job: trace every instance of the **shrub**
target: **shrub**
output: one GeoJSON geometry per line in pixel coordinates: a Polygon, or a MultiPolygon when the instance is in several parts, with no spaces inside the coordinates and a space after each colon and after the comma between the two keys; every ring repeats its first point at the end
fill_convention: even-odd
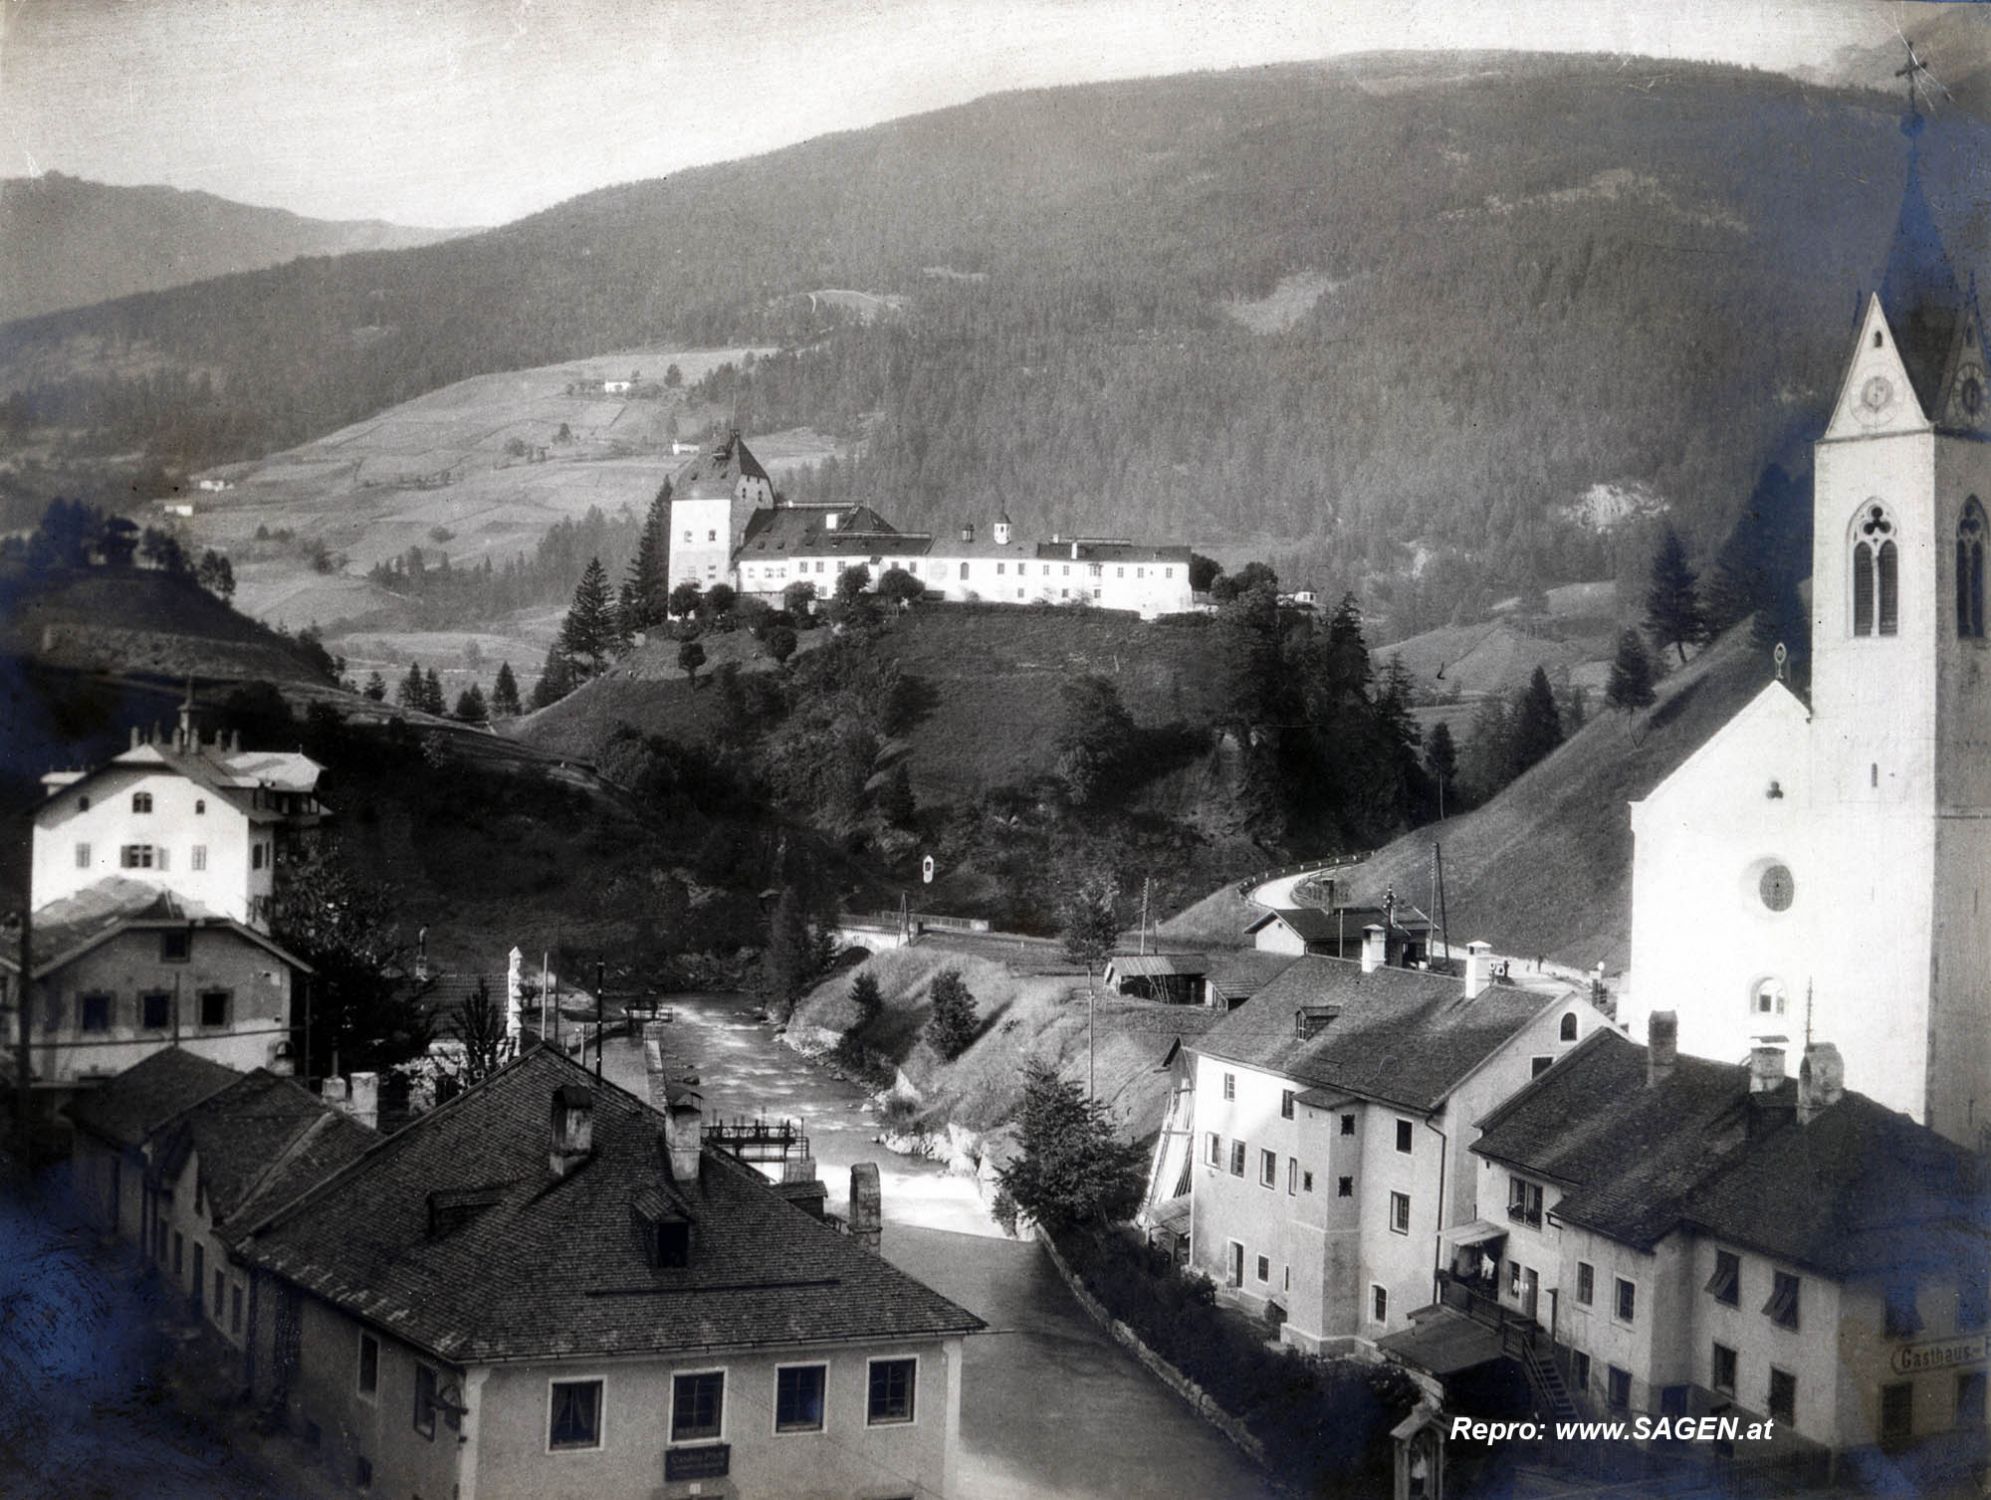
{"type": "Polygon", "coordinates": [[[943,1059],[950,1061],[959,1056],[974,1040],[978,1023],[974,996],[967,987],[958,969],[948,968],[935,975],[928,993],[933,1012],[926,1029],[927,1039],[943,1059]]]}

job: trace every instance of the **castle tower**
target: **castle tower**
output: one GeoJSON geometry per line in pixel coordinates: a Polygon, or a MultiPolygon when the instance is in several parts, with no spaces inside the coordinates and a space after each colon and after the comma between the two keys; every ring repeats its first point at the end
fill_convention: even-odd
{"type": "Polygon", "coordinates": [[[1005,508],[999,514],[993,526],[993,534],[996,545],[1005,547],[1011,543],[1012,524],[1005,508]]]}
{"type": "Polygon", "coordinates": [[[1947,255],[1922,188],[1918,147],[1922,118],[1909,111],[1909,175],[1880,289],[1865,300],[1825,433],[1815,448],[1811,707],[1773,684],[1635,808],[1631,1027],[1652,1010],[1677,1009],[1682,1050],[1735,1061],[1759,1038],[1807,1032],[1840,1046],[1851,1086],[1974,1148],[1991,1140],[1991,812],[1991,659],[1984,560],[1991,493],[1991,417],[1983,320],[1972,292],[1947,255]]]}
{"type": "Polygon", "coordinates": [[[770,477],[745,444],[737,429],[732,429],[686,461],[672,477],[668,530],[668,577],[672,586],[689,581],[706,590],[720,581],[733,585],[733,560],[753,513],[774,503],[770,477]]]}

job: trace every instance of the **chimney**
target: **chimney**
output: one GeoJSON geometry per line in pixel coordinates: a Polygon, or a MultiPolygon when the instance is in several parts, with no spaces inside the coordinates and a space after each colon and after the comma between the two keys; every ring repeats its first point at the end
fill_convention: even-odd
{"type": "Polygon", "coordinates": [[[1483,940],[1473,940],[1468,943],[1464,969],[1464,997],[1469,1000],[1476,998],[1490,986],[1492,979],[1491,944],[1483,940]]]}
{"type": "Polygon", "coordinates": [[[1821,1112],[1840,1102],[1844,1095],[1844,1063],[1837,1047],[1830,1043],[1807,1044],[1799,1069],[1797,1117],[1799,1124],[1807,1124],[1821,1112]]]}
{"type": "Polygon", "coordinates": [[[377,1129],[379,1114],[379,1074],[371,1072],[360,1072],[350,1075],[349,1098],[345,1111],[359,1122],[371,1129],[377,1129]]]}
{"type": "Polygon", "coordinates": [[[343,1111],[347,1111],[349,1104],[349,1087],[346,1079],[338,1076],[331,1076],[322,1080],[320,1087],[320,1095],[324,1102],[343,1111]]]}
{"type": "Polygon", "coordinates": [[[137,749],[141,743],[141,729],[135,724],[130,727],[130,749],[137,749]]]}
{"type": "Polygon", "coordinates": [[[964,543],[973,543],[975,536],[975,526],[970,522],[963,525],[960,532],[960,540],[964,543]]]}
{"type": "Polygon", "coordinates": [[[1674,1070],[1677,1060],[1678,1024],[1677,1011],[1658,1011],[1651,1014],[1648,1024],[1648,1086],[1657,1085],[1666,1080],[1674,1070]]]}
{"type": "Polygon", "coordinates": [[[417,948],[414,966],[414,977],[418,983],[426,983],[430,977],[426,949],[426,925],[418,929],[417,948]]]}
{"type": "Polygon", "coordinates": [[[669,1102],[664,1112],[665,1126],[664,1137],[671,1177],[674,1182],[687,1185],[696,1184],[699,1179],[701,1154],[702,1097],[697,1090],[681,1084],[667,1086],[669,1102]]]}
{"type": "Polygon", "coordinates": [[[1749,1090],[1753,1096],[1775,1092],[1785,1079],[1785,1049],[1778,1038],[1762,1038],[1752,1047],[1749,1064],[1750,1079],[1749,1090]]]}
{"type": "Polygon", "coordinates": [[[523,977],[522,973],[523,953],[515,946],[509,951],[506,984],[506,1035],[515,1045],[521,1040],[522,1032],[523,977]]]}
{"type": "Polygon", "coordinates": [[[878,1165],[865,1161],[851,1166],[848,1211],[848,1223],[851,1236],[867,1249],[876,1252],[880,1247],[882,1231],[882,1196],[878,1165]]]}
{"type": "Polygon", "coordinates": [[[1361,967],[1364,974],[1373,972],[1386,965],[1386,935],[1383,926],[1371,924],[1363,928],[1363,943],[1361,955],[1361,967]]]}
{"type": "Polygon", "coordinates": [[[552,1096],[549,1160],[550,1169],[556,1177],[566,1178],[592,1155],[592,1129],[594,1106],[592,1091],[585,1086],[569,1084],[555,1089],[552,1096]]]}

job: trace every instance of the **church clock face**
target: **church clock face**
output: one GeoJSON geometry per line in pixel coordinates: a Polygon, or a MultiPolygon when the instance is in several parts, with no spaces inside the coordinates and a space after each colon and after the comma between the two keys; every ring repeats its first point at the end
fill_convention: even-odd
{"type": "Polygon", "coordinates": [[[1973,373],[1963,381],[1960,392],[1960,400],[1962,408],[1966,415],[1974,419],[1982,415],[1984,404],[1984,386],[1981,378],[1973,373]]]}
{"type": "Polygon", "coordinates": [[[1877,414],[1885,410],[1893,400],[1893,385],[1885,376],[1875,375],[1868,378],[1861,387],[1859,398],[1861,406],[1868,412],[1877,414]]]}

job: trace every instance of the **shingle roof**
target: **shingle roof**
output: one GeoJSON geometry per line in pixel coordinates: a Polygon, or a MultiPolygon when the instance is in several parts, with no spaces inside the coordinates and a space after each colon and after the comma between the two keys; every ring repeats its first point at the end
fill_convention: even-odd
{"type": "Polygon", "coordinates": [[[1546,1007],[1563,999],[1538,992],[1492,989],[1466,1001],[1460,980],[1423,971],[1381,967],[1367,973],[1355,961],[1308,955],[1294,960],[1288,969],[1191,1045],[1197,1053],[1260,1067],[1310,1085],[1423,1110],[1436,1110],[1457,1084],[1546,1007]],[[1301,1037],[1294,1018],[1303,1009],[1335,1011],[1334,1017],[1310,1036],[1301,1037]]]}
{"type": "Polygon", "coordinates": [[[1273,981],[1296,961],[1294,956],[1252,949],[1211,954],[1208,981],[1217,995],[1228,1001],[1240,1001],[1248,998],[1273,981]]]}
{"type": "Polygon", "coordinates": [[[929,550],[933,538],[927,533],[901,533],[869,507],[804,507],[784,506],[756,511],[750,519],[738,555],[742,558],[769,561],[796,555],[901,556],[921,556],[929,550]],[[833,530],[825,523],[833,513],[839,521],[833,530]]]}
{"type": "MultiPolygon", "coordinates": [[[[35,978],[45,977],[123,930],[179,928],[229,929],[298,970],[310,974],[310,966],[261,933],[164,887],[114,875],[45,905],[35,913],[30,955],[35,978]]],[[[12,972],[18,970],[18,951],[0,948],[0,967],[12,972]]]]}
{"type": "Polygon", "coordinates": [[[1182,976],[1201,976],[1210,970],[1210,960],[1202,954],[1115,954],[1109,960],[1109,964],[1122,979],[1137,978],[1162,978],[1182,976]]]}
{"type": "Polygon", "coordinates": [[[383,1142],[338,1175],[254,1230],[239,1253],[297,1286],[450,1361],[463,1363],[934,1336],[975,1331],[981,1321],[773,1193],[757,1172],[710,1150],[695,1184],[671,1181],[660,1141],[663,1119],[646,1104],[547,1049],[538,1049],[383,1142]],[[631,1223],[632,1201],[661,1193],[682,1205],[694,1222],[691,1264],[683,1269],[651,1269],[631,1223]],[[549,1121],[554,1090],[576,1084],[593,1092],[592,1158],[562,1179],[548,1167],[549,1121]],[[430,1234],[430,1194],[476,1189],[488,1200],[439,1237],[430,1234]]]}
{"type": "Polygon", "coordinates": [[[1615,1031],[1600,1028],[1485,1119],[1473,1150],[1565,1187],[1558,1216],[1645,1249],[1677,1223],[1681,1202],[1705,1172],[1714,1154],[1739,1137],[1746,1122],[1747,1069],[1681,1055],[1666,1080],[1647,1086],[1647,1050],[1615,1031]]]}
{"type": "Polygon", "coordinates": [[[268,1196],[273,1177],[292,1184],[292,1195],[313,1180],[299,1169],[315,1163],[327,1171],[355,1158],[379,1137],[291,1080],[258,1068],[165,1122],[155,1133],[154,1159],[168,1176],[177,1174],[190,1151],[197,1156],[201,1189],[214,1222],[226,1222],[254,1196],[274,1207],[282,1198],[268,1196]],[[293,1152],[308,1146],[303,1163],[292,1159],[293,1152]]]}
{"type": "Polygon", "coordinates": [[[78,1128],[118,1146],[136,1147],[161,1123],[244,1076],[234,1070],[181,1047],[167,1046],[69,1103],[67,1113],[78,1128]]]}
{"type": "Polygon", "coordinates": [[[1680,1056],[1668,1078],[1648,1084],[1648,1051],[1617,1033],[1600,1029],[1489,1116],[1475,1151],[1565,1186],[1555,1217],[1644,1249],[1685,1223],[1716,1238],[1837,1276],[1985,1256],[1990,1207],[1981,1161],[1935,1133],[1859,1095],[1847,1094],[1803,1125],[1796,1123],[1794,1081],[1751,1102],[1748,1067],[1680,1056]],[[1750,1113],[1768,1103],[1752,1133],[1750,1113]]]}
{"type": "Polygon", "coordinates": [[[1116,540],[1088,541],[1087,540],[1035,543],[1034,554],[1038,559],[1095,562],[1143,563],[1147,562],[1189,564],[1192,550],[1186,546],[1156,546],[1116,540]],[[1074,559],[1074,544],[1078,550],[1074,559]]]}
{"type": "Polygon", "coordinates": [[[748,448],[738,432],[730,432],[709,444],[686,460],[670,478],[673,499],[730,495],[739,479],[743,477],[767,481],[770,477],[748,448]]]}

